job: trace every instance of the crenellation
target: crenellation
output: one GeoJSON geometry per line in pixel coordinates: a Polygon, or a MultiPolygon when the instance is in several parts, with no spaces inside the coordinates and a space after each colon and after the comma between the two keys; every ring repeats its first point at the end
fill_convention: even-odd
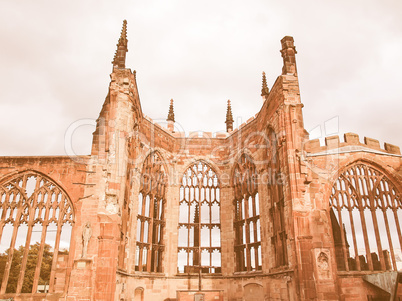
{"type": "Polygon", "coordinates": [[[364,137],[364,144],[371,148],[377,149],[381,149],[380,146],[380,144],[378,140],[372,138],[364,137]]]}
{"type": "Polygon", "coordinates": [[[344,136],[344,141],[349,144],[360,144],[359,140],[359,136],[357,134],[353,133],[345,133],[344,136]]]}
{"type": "Polygon", "coordinates": [[[325,142],[323,146],[320,142],[320,139],[307,140],[303,145],[303,149],[308,153],[316,153],[325,152],[329,150],[334,150],[339,149],[339,152],[347,152],[368,151],[370,148],[374,151],[382,152],[397,155],[401,155],[400,148],[397,146],[388,143],[384,143],[384,149],[381,148],[378,140],[372,138],[364,137],[364,143],[360,143],[359,136],[354,133],[344,133],[344,142],[340,142],[339,136],[335,136],[325,137],[325,142]]]}
{"type": "Polygon", "coordinates": [[[400,147],[387,143],[384,143],[384,147],[387,152],[394,154],[401,155],[400,147]]]}
{"type": "Polygon", "coordinates": [[[325,137],[325,147],[326,145],[328,149],[339,148],[340,143],[339,140],[339,136],[331,136],[329,137],[325,137]]]}

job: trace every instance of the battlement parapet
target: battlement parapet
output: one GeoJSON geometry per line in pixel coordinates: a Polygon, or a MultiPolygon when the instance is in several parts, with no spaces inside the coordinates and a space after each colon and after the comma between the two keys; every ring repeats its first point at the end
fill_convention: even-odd
{"type": "Polygon", "coordinates": [[[340,139],[338,135],[335,136],[325,137],[325,144],[322,146],[319,139],[315,139],[307,141],[304,145],[304,150],[310,153],[315,153],[342,148],[348,147],[350,148],[352,146],[360,148],[353,148],[354,151],[362,150],[362,148],[371,149],[377,151],[391,154],[396,155],[401,155],[400,147],[388,143],[384,143],[384,148],[382,149],[378,140],[368,137],[364,137],[364,143],[360,143],[359,135],[352,133],[344,133],[344,142],[340,142],[340,139]]]}

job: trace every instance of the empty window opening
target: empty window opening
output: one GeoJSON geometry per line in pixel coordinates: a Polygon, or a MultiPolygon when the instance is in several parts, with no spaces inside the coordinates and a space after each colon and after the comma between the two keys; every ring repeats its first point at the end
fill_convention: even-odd
{"type": "Polygon", "coordinates": [[[262,264],[261,257],[258,253],[261,244],[260,229],[260,220],[259,209],[258,187],[258,179],[255,165],[247,155],[243,154],[240,158],[239,162],[236,163],[234,171],[234,189],[235,197],[234,201],[235,211],[235,220],[234,225],[236,238],[235,240],[236,271],[253,271],[262,269],[262,264]]]}
{"type": "Polygon", "coordinates": [[[402,213],[402,204],[400,196],[393,184],[384,174],[369,166],[362,164],[355,164],[341,174],[333,186],[330,198],[330,211],[338,270],[345,271],[375,271],[398,270],[402,268],[401,254],[402,238],[400,225],[402,213]]]}
{"type": "Polygon", "coordinates": [[[196,162],[185,171],[180,189],[179,233],[178,244],[178,273],[190,273],[197,272],[199,268],[204,273],[221,273],[221,239],[220,232],[221,228],[220,221],[220,188],[218,179],[216,174],[210,166],[203,162],[196,162]]]}
{"type": "Polygon", "coordinates": [[[136,263],[135,270],[147,272],[162,272],[162,258],[164,250],[163,234],[163,230],[165,226],[164,215],[164,209],[166,202],[166,172],[163,166],[162,161],[157,152],[152,152],[145,160],[141,177],[140,190],[138,201],[137,230],[136,263]]]}
{"type": "Polygon", "coordinates": [[[0,223],[0,274],[1,286],[0,293],[15,293],[60,292],[64,291],[72,226],[73,222],[73,212],[71,202],[66,194],[60,187],[47,177],[33,172],[25,172],[0,185],[1,216],[0,223]]]}
{"type": "Polygon", "coordinates": [[[270,215],[272,223],[272,231],[271,242],[273,254],[275,254],[275,259],[274,263],[275,267],[284,266],[288,264],[287,251],[287,237],[285,223],[284,186],[284,176],[281,171],[281,167],[278,148],[277,147],[278,144],[276,136],[274,132],[270,130],[269,136],[271,145],[268,149],[267,156],[268,166],[267,170],[268,176],[268,197],[270,201],[270,215]]]}

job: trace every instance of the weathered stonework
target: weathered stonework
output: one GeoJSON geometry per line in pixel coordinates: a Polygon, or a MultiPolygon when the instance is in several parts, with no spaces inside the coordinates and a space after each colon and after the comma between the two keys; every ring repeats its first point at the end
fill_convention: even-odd
{"type": "MultiPolygon", "coordinates": [[[[34,282],[32,292],[24,293],[20,288],[6,293],[7,278],[3,282],[0,297],[18,300],[246,300],[368,300],[389,296],[383,290],[368,283],[363,276],[394,270],[397,264],[394,254],[402,242],[399,224],[393,237],[400,237],[388,243],[388,250],[378,234],[385,229],[381,221],[373,222],[375,237],[370,237],[392,254],[378,252],[378,270],[373,255],[362,256],[356,245],[357,238],[336,222],[337,215],[330,205],[338,178],[356,164],[367,166],[378,172],[377,180],[385,179],[396,188],[388,188],[387,193],[394,193],[395,202],[401,202],[402,180],[400,147],[386,143],[383,150],[377,140],[365,137],[362,144],[357,134],[347,133],[342,143],[338,136],[327,137],[322,147],[319,140],[309,140],[304,125],[295,57],[296,52],[292,37],[282,38],[283,71],[269,91],[263,78],[262,98],[264,102],[260,112],[238,128],[233,129],[233,119],[229,101],[226,119],[227,133],[192,133],[188,136],[174,131],[173,100],[169,111],[167,128],[163,128],[144,115],[141,109],[135,73],[125,67],[125,55],[127,51],[126,24],[125,22],[114,60],[109,90],[98,119],[91,154],[83,157],[0,157],[0,198],[3,208],[1,227],[7,225],[6,214],[10,193],[6,192],[7,180],[28,171],[47,176],[66,192],[73,207],[74,221],[72,227],[69,254],[56,257],[59,264],[54,270],[47,293],[34,291],[40,284],[34,282]],[[212,263],[202,264],[202,260],[185,266],[185,272],[178,271],[179,225],[181,217],[183,174],[198,161],[212,169],[218,180],[219,195],[210,200],[209,210],[213,203],[219,203],[220,221],[200,222],[197,218],[203,218],[202,208],[188,215],[196,219],[187,226],[196,232],[204,227],[220,229],[219,247],[210,247],[210,253],[219,252],[220,262],[211,273],[212,263]],[[156,182],[164,187],[161,199],[154,203],[152,191],[149,203],[141,198],[146,195],[143,180],[154,175],[147,175],[145,161],[150,156],[157,156],[165,176],[156,182]],[[254,168],[257,176],[248,183],[234,184],[238,172],[241,177],[248,174],[242,159],[254,168]],[[366,270],[351,265],[361,260],[352,256],[352,235],[355,240],[353,245],[368,266],[366,270]],[[159,240],[153,235],[144,238],[154,225],[153,233],[158,233],[159,240]],[[161,207],[144,209],[150,203],[161,207]],[[92,234],[85,233],[87,222],[92,234]],[[249,185],[256,185],[251,192],[249,185]]],[[[192,235],[194,246],[187,242],[186,248],[201,256],[202,246],[196,242],[202,236],[192,235]]],[[[12,255],[7,260],[11,265],[12,255]]]]}

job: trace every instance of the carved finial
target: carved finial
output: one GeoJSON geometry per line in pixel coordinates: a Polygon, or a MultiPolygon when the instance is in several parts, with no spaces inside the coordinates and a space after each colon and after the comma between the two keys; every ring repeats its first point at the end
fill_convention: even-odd
{"type": "Polygon", "coordinates": [[[167,121],[170,121],[175,122],[174,110],[173,103],[173,99],[171,99],[170,102],[169,110],[168,114],[167,121]]]}
{"type": "Polygon", "coordinates": [[[267,84],[266,76],[265,72],[262,72],[262,85],[261,96],[267,96],[269,94],[269,90],[267,84]]]}
{"type": "Polygon", "coordinates": [[[113,62],[112,62],[114,67],[121,68],[125,68],[125,65],[126,53],[128,50],[127,46],[128,42],[127,37],[127,22],[125,19],[123,22],[123,26],[122,28],[120,37],[118,42],[116,51],[114,57],[113,62]]]}
{"type": "Polygon", "coordinates": [[[228,100],[227,105],[227,110],[226,119],[225,124],[226,122],[226,128],[227,132],[229,132],[233,131],[233,122],[234,122],[231,108],[231,104],[230,100],[228,100]]]}
{"type": "Polygon", "coordinates": [[[285,36],[281,41],[282,47],[281,52],[283,59],[283,66],[282,73],[283,75],[290,74],[297,76],[297,70],[296,65],[295,54],[297,53],[294,45],[294,41],[293,37],[289,36],[285,36]]]}

